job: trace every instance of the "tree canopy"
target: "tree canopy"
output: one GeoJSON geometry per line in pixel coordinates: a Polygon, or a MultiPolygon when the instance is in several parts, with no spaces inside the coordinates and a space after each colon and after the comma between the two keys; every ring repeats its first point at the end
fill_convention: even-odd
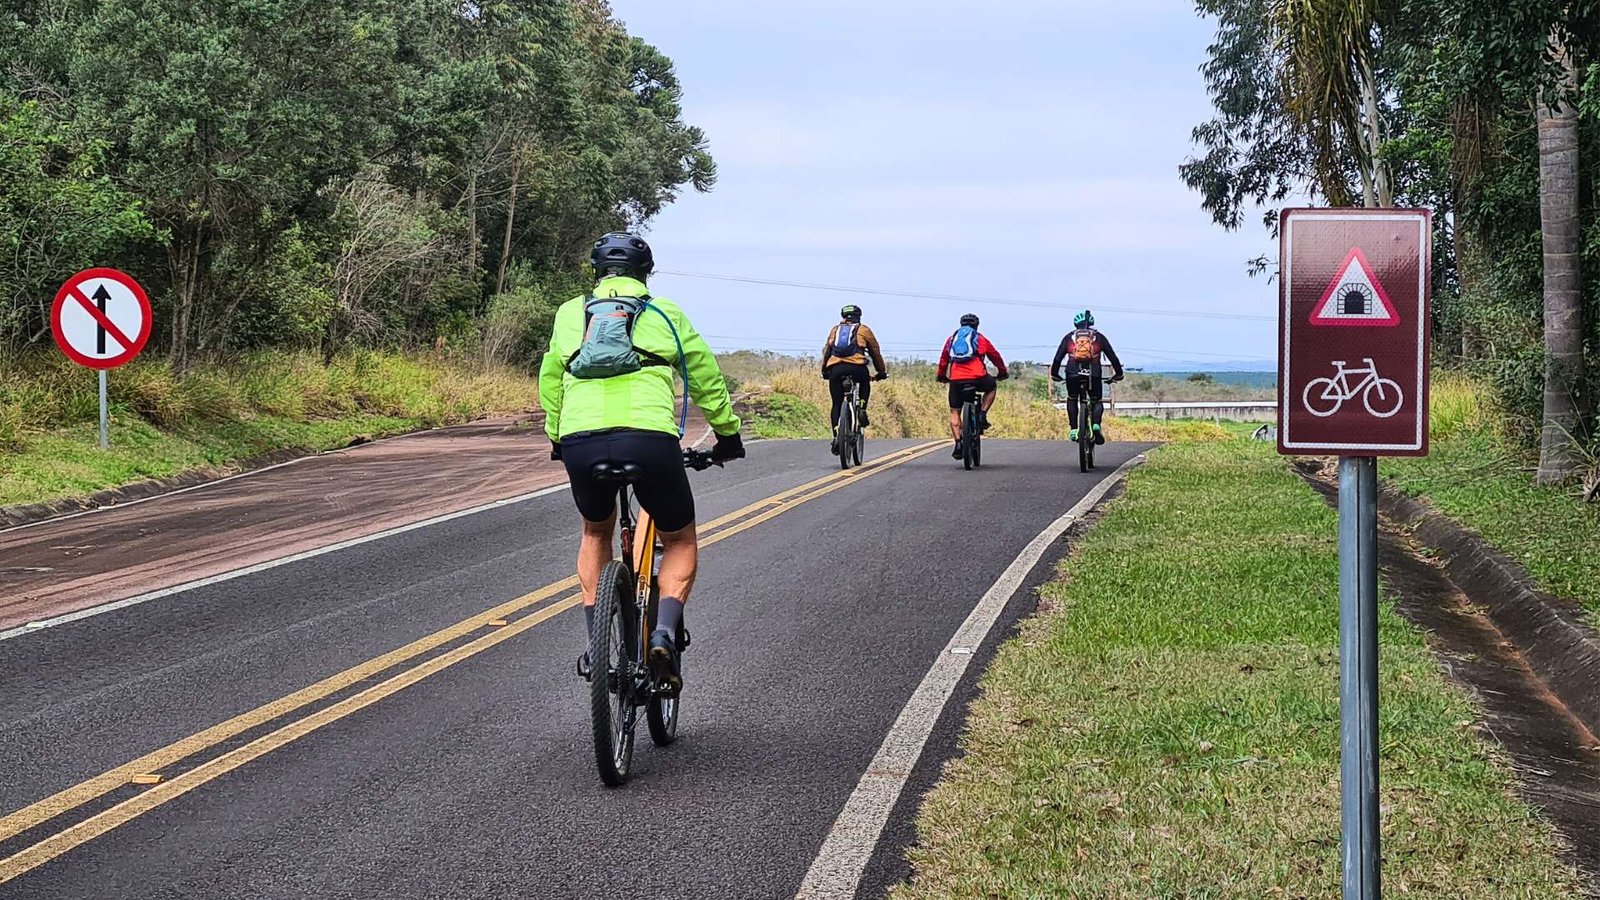
{"type": "Polygon", "coordinates": [[[1535,0],[1197,0],[1197,11],[1218,24],[1203,72],[1217,114],[1194,130],[1196,152],[1179,170],[1219,225],[1236,229],[1257,212],[1274,228],[1276,206],[1293,195],[1333,204],[1425,206],[1435,211],[1435,358],[1491,378],[1518,434],[1545,444],[1541,475],[1558,478],[1571,471],[1575,447],[1590,439],[1600,337],[1600,154],[1582,151],[1600,144],[1600,2],[1535,0]]]}
{"type": "MultiPolygon", "coordinates": [[[[704,134],[683,119],[682,90],[669,57],[626,30],[603,0],[374,0],[332,5],[311,0],[0,0],[0,249],[0,343],[19,350],[48,340],[44,316],[55,288],[75,267],[91,263],[125,267],[145,284],[157,306],[158,344],[181,370],[192,356],[271,346],[318,347],[328,355],[355,344],[482,343],[485,328],[520,328],[547,315],[552,298],[574,287],[588,241],[603,230],[644,225],[684,189],[709,190],[717,177],[704,134]]],[[[500,335],[493,346],[538,349],[500,335]]]]}

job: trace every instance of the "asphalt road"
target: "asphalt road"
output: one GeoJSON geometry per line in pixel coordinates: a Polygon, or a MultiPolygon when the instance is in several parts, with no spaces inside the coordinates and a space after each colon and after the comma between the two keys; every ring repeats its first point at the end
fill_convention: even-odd
{"type": "MultiPolygon", "coordinates": [[[[564,491],[485,511],[0,642],[0,898],[258,898],[793,897],[825,836],[896,716],[974,604],[1032,539],[1142,445],[1106,446],[1100,473],[1080,475],[1064,443],[988,441],[983,469],[965,473],[942,446],[842,477],[822,443],[756,443],[748,460],[694,476],[702,523],[740,512],[710,534],[688,619],[694,631],[678,745],[655,749],[641,730],[633,782],[618,791],[602,787],[594,771],[585,686],[571,671],[583,644],[581,615],[567,606],[577,520],[564,491]],[[132,775],[161,775],[159,785],[129,783],[132,775]]],[[[899,851],[911,837],[915,800],[950,753],[975,666],[939,723],[865,875],[862,896],[873,896],[905,874],[899,851]]],[[[1025,585],[977,656],[980,662],[1032,603],[1025,585]]],[[[923,446],[919,441],[873,441],[869,458],[923,446]]],[[[1059,547],[1036,568],[1027,585],[1043,578],[1059,547]]]]}

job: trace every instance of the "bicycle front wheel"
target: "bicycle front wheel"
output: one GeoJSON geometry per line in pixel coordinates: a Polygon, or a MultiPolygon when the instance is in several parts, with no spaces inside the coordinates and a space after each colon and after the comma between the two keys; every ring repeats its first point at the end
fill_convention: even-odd
{"type": "Polygon", "coordinates": [[[589,656],[592,668],[590,683],[592,726],[597,766],[602,781],[609,786],[620,786],[626,782],[630,770],[634,739],[635,710],[633,702],[636,663],[634,657],[636,618],[633,576],[621,560],[613,560],[604,567],[597,585],[593,626],[591,631],[589,656]]]}

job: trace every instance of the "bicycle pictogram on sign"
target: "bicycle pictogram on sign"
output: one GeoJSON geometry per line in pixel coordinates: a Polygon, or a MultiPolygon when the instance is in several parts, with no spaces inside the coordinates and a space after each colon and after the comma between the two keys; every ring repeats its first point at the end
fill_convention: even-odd
{"type": "Polygon", "coordinates": [[[1346,401],[1361,395],[1363,404],[1370,415],[1380,418],[1389,418],[1397,413],[1404,401],[1404,395],[1400,385],[1394,380],[1380,376],[1373,358],[1363,358],[1364,367],[1348,368],[1344,360],[1333,360],[1334,376],[1313,379],[1307,383],[1302,395],[1303,405],[1312,415],[1325,418],[1338,412],[1346,401]],[[1358,381],[1352,376],[1361,376],[1358,381]]]}

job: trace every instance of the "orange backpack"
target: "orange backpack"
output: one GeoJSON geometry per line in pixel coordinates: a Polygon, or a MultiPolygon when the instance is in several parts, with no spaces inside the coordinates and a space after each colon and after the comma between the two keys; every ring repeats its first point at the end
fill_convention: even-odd
{"type": "Polygon", "coordinates": [[[1101,348],[1098,333],[1091,329],[1076,329],[1069,337],[1070,356],[1074,361],[1085,362],[1091,362],[1098,361],[1101,355],[1101,348]]]}

